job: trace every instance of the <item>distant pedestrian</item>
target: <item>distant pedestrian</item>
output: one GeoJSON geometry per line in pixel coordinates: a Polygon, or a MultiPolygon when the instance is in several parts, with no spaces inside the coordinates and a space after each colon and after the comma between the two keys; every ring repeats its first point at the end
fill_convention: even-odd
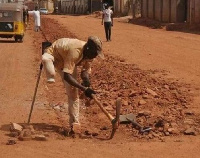
{"type": "Polygon", "coordinates": [[[23,20],[25,27],[26,28],[28,24],[29,20],[29,17],[28,8],[29,7],[25,6],[23,8],[23,20]]]}
{"type": "Polygon", "coordinates": [[[113,12],[110,8],[108,4],[106,4],[104,5],[105,9],[103,10],[102,19],[102,25],[104,24],[105,33],[106,35],[106,39],[107,41],[111,41],[111,28],[113,25],[113,12]]]}
{"type": "Polygon", "coordinates": [[[39,30],[41,25],[40,20],[40,13],[38,9],[38,6],[36,6],[34,11],[28,11],[29,14],[33,15],[34,19],[34,21],[35,31],[38,32],[39,30]]]}

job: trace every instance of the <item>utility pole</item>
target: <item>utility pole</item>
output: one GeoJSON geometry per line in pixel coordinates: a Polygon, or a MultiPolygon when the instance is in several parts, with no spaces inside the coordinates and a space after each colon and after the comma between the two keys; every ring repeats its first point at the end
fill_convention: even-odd
{"type": "Polygon", "coordinates": [[[91,7],[91,11],[90,11],[92,14],[92,0],[91,1],[91,5],[90,3],[91,7]]]}
{"type": "Polygon", "coordinates": [[[75,0],[73,0],[73,2],[74,14],[75,14],[76,9],[75,6],[76,8],[75,4],[75,0]]]}
{"type": "Polygon", "coordinates": [[[137,0],[132,0],[132,16],[133,20],[136,16],[135,17],[136,10],[135,12],[136,8],[136,3],[135,5],[136,1],[137,0]]]}

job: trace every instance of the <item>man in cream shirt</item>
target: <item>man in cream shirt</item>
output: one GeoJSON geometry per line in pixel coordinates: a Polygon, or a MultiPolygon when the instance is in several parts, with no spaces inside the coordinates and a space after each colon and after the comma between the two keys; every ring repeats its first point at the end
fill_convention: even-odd
{"type": "Polygon", "coordinates": [[[84,92],[86,96],[92,99],[92,94],[95,94],[95,91],[90,88],[90,84],[89,75],[91,72],[91,64],[94,58],[98,56],[103,59],[104,57],[102,50],[102,43],[99,37],[93,36],[89,36],[87,42],[76,39],[66,38],[62,38],[55,41],[50,47],[46,48],[42,56],[42,60],[44,67],[46,71],[47,78],[47,82],[51,83],[55,82],[54,75],[55,77],[55,68],[61,76],[65,85],[68,97],[69,122],[72,132],[78,126],[80,125],[79,120],[79,100],[78,89],[84,92]],[[83,82],[80,84],[77,80],[77,66],[82,66],[81,73],[81,78],[83,82]]]}

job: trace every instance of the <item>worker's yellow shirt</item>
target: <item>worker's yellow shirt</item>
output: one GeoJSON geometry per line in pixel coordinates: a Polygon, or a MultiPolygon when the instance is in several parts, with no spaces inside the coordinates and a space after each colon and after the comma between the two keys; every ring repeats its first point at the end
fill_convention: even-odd
{"type": "MultiPolygon", "coordinates": [[[[76,39],[64,38],[63,38],[55,41],[50,47],[45,50],[45,53],[49,53],[50,54],[54,57],[54,64],[57,69],[61,69],[64,72],[72,74],[74,70],[75,66],[80,66],[77,64],[79,64],[83,57],[83,48],[86,43],[87,42],[76,39]]],[[[83,66],[82,69],[88,71],[89,74],[91,70],[91,64],[90,64],[92,60],[83,60],[80,65],[83,66]]]]}

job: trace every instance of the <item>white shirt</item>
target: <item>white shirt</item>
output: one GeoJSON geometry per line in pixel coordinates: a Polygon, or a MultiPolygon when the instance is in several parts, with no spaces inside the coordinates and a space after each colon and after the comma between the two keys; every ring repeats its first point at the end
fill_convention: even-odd
{"type": "Polygon", "coordinates": [[[104,10],[103,9],[104,18],[104,22],[112,22],[111,19],[111,14],[113,14],[113,11],[109,8],[104,10]]]}
{"type": "Polygon", "coordinates": [[[35,11],[28,11],[29,14],[33,15],[35,22],[35,26],[40,26],[41,25],[40,22],[40,13],[37,9],[37,11],[33,10],[35,11]]]}

